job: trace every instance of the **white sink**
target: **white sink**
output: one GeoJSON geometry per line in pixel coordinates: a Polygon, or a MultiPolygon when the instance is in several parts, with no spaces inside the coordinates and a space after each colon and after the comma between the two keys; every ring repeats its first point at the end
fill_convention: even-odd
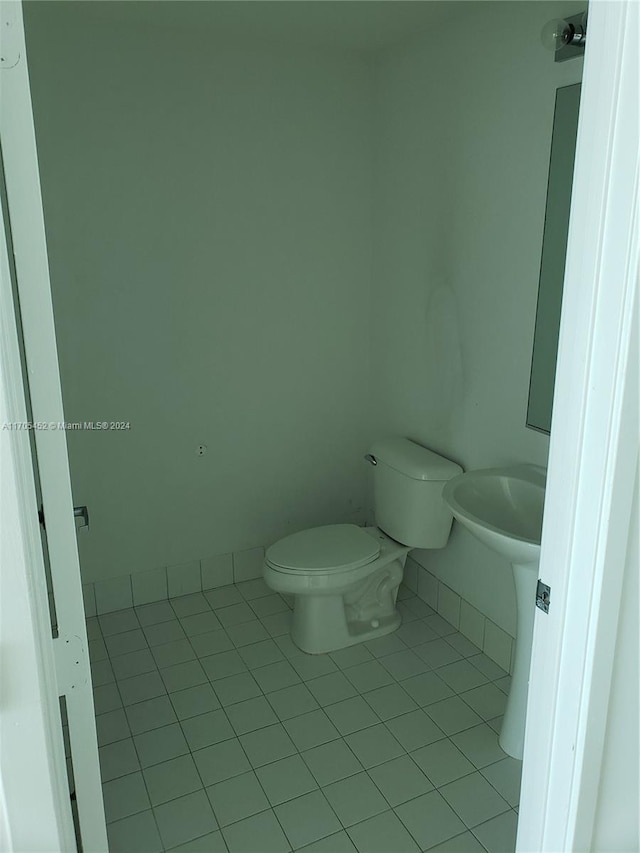
{"type": "Polygon", "coordinates": [[[518,759],[522,758],[531,651],[546,478],[546,469],[533,465],[520,465],[511,467],[476,470],[460,475],[447,482],[443,491],[443,498],[456,519],[485,545],[511,562],[515,584],[517,613],[517,632],[511,686],[500,736],[500,744],[508,754],[518,759]]]}
{"type": "Polygon", "coordinates": [[[443,496],[456,519],[487,546],[513,562],[531,562],[539,559],[546,476],[545,469],[531,465],[520,465],[512,467],[476,470],[457,476],[445,485],[443,496]]]}

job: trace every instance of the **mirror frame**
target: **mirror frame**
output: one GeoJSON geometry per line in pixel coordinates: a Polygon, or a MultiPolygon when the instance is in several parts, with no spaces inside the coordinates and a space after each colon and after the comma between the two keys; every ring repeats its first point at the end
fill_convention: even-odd
{"type": "Polygon", "coordinates": [[[550,433],[565,265],[569,223],[581,87],[579,82],[557,88],[556,93],[550,157],[535,325],[526,420],[526,426],[543,433],[550,433]]]}

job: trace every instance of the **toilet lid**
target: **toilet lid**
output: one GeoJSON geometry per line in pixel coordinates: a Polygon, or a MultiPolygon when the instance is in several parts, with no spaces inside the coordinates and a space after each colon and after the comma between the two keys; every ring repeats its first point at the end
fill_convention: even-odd
{"type": "Polygon", "coordinates": [[[365,565],[377,558],[380,552],[380,544],[360,527],[348,524],[321,526],[290,535],[277,542],[266,551],[267,562],[277,568],[313,573],[314,571],[329,573],[354,569],[365,565]]]}

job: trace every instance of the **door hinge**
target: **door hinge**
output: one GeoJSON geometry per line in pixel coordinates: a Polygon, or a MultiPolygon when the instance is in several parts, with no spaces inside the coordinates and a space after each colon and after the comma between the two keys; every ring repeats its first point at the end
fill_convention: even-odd
{"type": "Polygon", "coordinates": [[[0,7],[0,69],[7,69],[15,67],[20,60],[20,55],[19,32],[17,16],[16,4],[12,2],[1,2],[0,7]]]}
{"type": "Polygon", "coordinates": [[[538,579],[536,595],[536,606],[546,613],[549,613],[550,601],[550,587],[538,579]]]}

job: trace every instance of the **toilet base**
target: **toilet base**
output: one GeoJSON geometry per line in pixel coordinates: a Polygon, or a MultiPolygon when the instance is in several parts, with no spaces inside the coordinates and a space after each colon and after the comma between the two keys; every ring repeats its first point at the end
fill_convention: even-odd
{"type": "Polygon", "coordinates": [[[292,641],[303,651],[310,654],[319,654],[337,650],[393,632],[400,626],[402,619],[395,606],[398,588],[403,576],[404,558],[395,561],[345,593],[313,595],[295,595],[291,633],[292,641]]]}
{"type": "Polygon", "coordinates": [[[322,616],[337,609],[344,611],[344,602],[341,596],[331,597],[326,596],[314,598],[301,596],[295,600],[291,633],[291,638],[297,647],[309,654],[319,654],[334,651],[393,632],[401,625],[401,615],[396,611],[389,616],[367,622],[357,622],[347,623],[343,616],[339,623],[340,629],[333,620],[334,630],[327,632],[327,625],[322,616]]]}

